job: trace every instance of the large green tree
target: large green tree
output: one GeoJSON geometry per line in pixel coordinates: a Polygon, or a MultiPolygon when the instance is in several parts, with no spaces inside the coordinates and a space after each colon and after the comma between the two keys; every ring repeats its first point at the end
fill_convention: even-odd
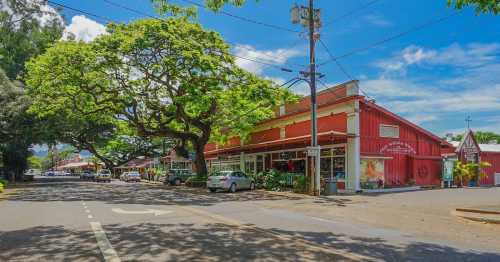
{"type": "Polygon", "coordinates": [[[36,116],[38,121],[42,123],[45,130],[45,141],[54,143],[64,143],[69,144],[80,150],[87,150],[106,165],[109,169],[125,163],[139,156],[151,155],[162,146],[162,141],[156,141],[139,137],[135,131],[128,128],[123,119],[117,119],[113,113],[109,111],[112,104],[104,101],[100,106],[94,106],[94,97],[105,89],[94,92],[87,88],[101,81],[106,84],[107,80],[96,77],[99,70],[105,70],[101,67],[92,67],[97,56],[88,44],[81,42],[61,42],[48,50],[46,54],[37,58],[36,64],[28,63],[30,73],[27,79],[29,86],[28,90],[33,102],[30,109],[30,113],[36,116]],[[81,73],[87,71],[97,73],[82,77],[81,73]],[[57,64],[72,64],[72,67],[61,67],[57,64]],[[89,92],[83,92],[72,87],[74,86],[84,89],[89,92]],[[47,76],[54,77],[48,80],[47,76]],[[60,88],[49,88],[56,86],[60,88]]]}
{"type": "Polygon", "coordinates": [[[36,55],[43,53],[48,46],[61,38],[64,27],[63,21],[56,11],[47,7],[45,1],[23,0],[0,0],[0,65],[5,71],[7,75],[10,79],[16,79],[24,70],[24,65],[27,60],[36,55]]]}
{"type": "Polygon", "coordinates": [[[26,109],[30,106],[30,99],[25,95],[21,83],[17,81],[11,81],[4,72],[0,68],[0,150],[3,165],[6,170],[11,172],[13,178],[21,175],[23,170],[27,168],[27,158],[30,154],[28,149],[32,141],[33,124],[32,119],[25,114],[26,109]]]}
{"type": "Polygon", "coordinates": [[[448,5],[455,7],[457,9],[461,9],[468,6],[473,6],[478,14],[481,13],[492,13],[496,15],[496,14],[500,13],[500,0],[448,0],[448,5]]]}
{"type": "Polygon", "coordinates": [[[199,174],[207,174],[203,148],[210,140],[222,142],[230,136],[237,135],[246,136],[254,124],[273,115],[273,108],[287,100],[295,98],[287,90],[273,86],[271,81],[264,80],[237,67],[227,45],[216,32],[204,30],[199,24],[191,22],[185,18],[169,18],[164,20],[139,20],[126,25],[110,25],[108,29],[110,33],[89,44],[70,42],[60,42],[43,55],[29,64],[29,87],[37,97],[50,96],[54,101],[49,105],[40,102],[41,111],[53,110],[58,111],[68,107],[87,115],[111,116],[125,121],[141,135],[147,137],[167,137],[175,140],[177,149],[183,153],[190,147],[196,154],[195,164],[199,174]]]}
{"type": "Polygon", "coordinates": [[[29,115],[26,111],[30,104],[30,97],[26,96],[23,87],[23,76],[25,62],[32,57],[44,52],[46,48],[62,36],[63,24],[58,14],[53,9],[47,8],[44,1],[20,0],[0,0],[0,66],[2,70],[0,74],[0,96],[2,96],[0,103],[0,136],[0,150],[4,167],[10,174],[14,174],[11,178],[19,177],[28,164],[27,158],[30,154],[29,148],[32,143],[39,142],[40,136],[46,130],[29,115]]]}

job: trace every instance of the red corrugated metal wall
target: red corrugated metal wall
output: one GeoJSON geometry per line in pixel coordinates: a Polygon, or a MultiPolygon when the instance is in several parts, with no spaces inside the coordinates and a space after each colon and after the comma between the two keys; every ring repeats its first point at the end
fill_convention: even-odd
{"type": "Polygon", "coordinates": [[[494,177],[495,173],[500,173],[500,153],[492,152],[482,152],[480,158],[481,156],[481,161],[485,161],[491,164],[491,167],[484,168],[483,170],[487,175],[487,176],[481,179],[480,184],[483,185],[494,185],[494,177]]]}
{"type": "Polygon", "coordinates": [[[369,107],[361,103],[360,123],[361,145],[361,154],[381,155],[393,158],[385,160],[385,179],[386,185],[393,186],[399,186],[408,184],[413,179],[419,185],[434,185],[441,184],[439,180],[441,176],[440,160],[436,159],[414,159],[410,156],[429,157],[440,157],[440,141],[435,140],[424,134],[418,130],[402,122],[397,120],[374,108],[369,107]],[[399,127],[399,138],[384,138],[380,137],[379,130],[381,124],[390,125],[394,125],[399,127]],[[416,173],[420,168],[420,177],[417,178],[416,173]],[[427,170],[423,174],[423,170],[427,170]]]}
{"type": "Polygon", "coordinates": [[[261,143],[264,142],[268,141],[279,140],[280,138],[280,129],[278,128],[272,128],[274,129],[263,130],[265,131],[256,132],[251,134],[250,143],[251,144],[261,143]]]}
{"type": "MultiPolygon", "coordinates": [[[[339,113],[341,114],[336,114],[322,117],[318,118],[318,131],[319,133],[331,131],[346,132],[347,130],[347,117],[345,113],[339,113]]],[[[307,135],[310,135],[311,131],[311,124],[310,120],[294,123],[286,126],[285,128],[286,138],[290,138],[307,135]]]]}

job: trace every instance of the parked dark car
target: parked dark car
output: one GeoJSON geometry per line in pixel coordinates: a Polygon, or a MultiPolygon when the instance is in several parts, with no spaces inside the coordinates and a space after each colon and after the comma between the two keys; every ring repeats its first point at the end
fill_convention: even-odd
{"type": "Polygon", "coordinates": [[[95,181],[95,174],[89,171],[84,171],[82,175],[79,177],[84,180],[95,181]]]}
{"type": "Polygon", "coordinates": [[[175,185],[177,186],[185,182],[188,178],[197,175],[188,169],[172,169],[170,170],[169,170],[163,182],[165,184],[175,185]]]}

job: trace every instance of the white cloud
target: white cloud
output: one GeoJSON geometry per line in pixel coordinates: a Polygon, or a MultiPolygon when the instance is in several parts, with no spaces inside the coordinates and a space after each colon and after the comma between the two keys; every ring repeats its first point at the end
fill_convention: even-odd
{"type": "Polygon", "coordinates": [[[258,50],[253,47],[249,45],[235,45],[235,52],[236,56],[247,58],[247,59],[240,58],[236,57],[236,64],[240,67],[256,74],[262,74],[263,72],[268,66],[264,64],[255,62],[250,60],[256,60],[271,64],[282,65],[286,63],[290,58],[299,56],[302,53],[298,50],[294,49],[287,49],[265,50],[258,50]]]}
{"type": "Polygon", "coordinates": [[[411,45],[398,52],[390,58],[378,61],[375,64],[376,67],[383,69],[385,74],[390,73],[394,73],[405,74],[407,68],[413,65],[438,66],[445,66],[471,68],[480,66],[484,66],[490,63],[495,62],[500,51],[500,43],[494,43],[485,44],[479,43],[473,43],[463,46],[456,43],[441,49],[426,49],[422,47],[414,45],[411,45]]]}
{"type": "MultiPolygon", "coordinates": [[[[45,2],[47,1],[41,0],[26,0],[25,4],[27,8],[38,11],[33,11],[29,13],[31,18],[36,19],[42,26],[47,24],[47,23],[55,20],[61,24],[64,24],[64,20],[57,11],[57,10],[52,7],[45,2]]],[[[6,11],[11,16],[16,6],[12,6],[8,0],[0,0],[0,11],[6,11]]],[[[16,21],[27,16],[20,15],[14,15],[12,21],[16,21]]]]}
{"type": "Polygon", "coordinates": [[[414,115],[411,115],[407,117],[408,120],[418,125],[419,125],[425,122],[428,122],[437,120],[439,118],[435,115],[425,115],[418,114],[414,115]]]}
{"type": "Polygon", "coordinates": [[[360,82],[360,85],[365,91],[371,95],[378,96],[386,98],[398,98],[409,97],[413,98],[422,97],[426,97],[429,95],[429,91],[421,86],[409,81],[401,79],[390,79],[381,78],[377,79],[368,79],[364,81],[360,82]]]}
{"type": "Polygon", "coordinates": [[[378,27],[389,27],[393,25],[393,23],[385,18],[381,15],[375,14],[371,14],[363,17],[362,19],[367,22],[378,27]]]}
{"type": "Polygon", "coordinates": [[[100,35],[105,34],[106,30],[105,26],[97,22],[82,15],[77,15],[72,17],[71,23],[65,29],[63,35],[63,39],[67,39],[73,36],[75,37],[75,40],[89,42],[93,40],[100,35]]]}
{"type": "Polygon", "coordinates": [[[411,114],[419,114],[426,113],[434,114],[464,112],[487,112],[500,110],[500,84],[494,85],[484,85],[475,90],[449,91],[436,88],[432,86],[423,85],[408,79],[376,79],[374,80],[368,80],[360,83],[361,87],[365,89],[370,95],[372,95],[385,106],[398,113],[411,114]]]}

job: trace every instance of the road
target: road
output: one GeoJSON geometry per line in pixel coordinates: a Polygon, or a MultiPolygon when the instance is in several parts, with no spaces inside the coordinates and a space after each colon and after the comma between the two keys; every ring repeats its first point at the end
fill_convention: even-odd
{"type": "Polygon", "coordinates": [[[303,208],[317,206],[323,208],[339,204],[339,199],[320,199],[277,195],[259,191],[250,192],[245,191],[234,194],[220,193],[212,194],[203,190],[138,183],[127,183],[116,181],[107,184],[81,181],[67,178],[53,178],[41,180],[29,185],[7,199],[0,201],[0,261],[245,261],[249,260],[276,261],[500,261],[500,250],[487,245],[469,246],[467,241],[450,242],[447,238],[427,237],[411,231],[359,222],[346,216],[334,216],[303,208]]]}

